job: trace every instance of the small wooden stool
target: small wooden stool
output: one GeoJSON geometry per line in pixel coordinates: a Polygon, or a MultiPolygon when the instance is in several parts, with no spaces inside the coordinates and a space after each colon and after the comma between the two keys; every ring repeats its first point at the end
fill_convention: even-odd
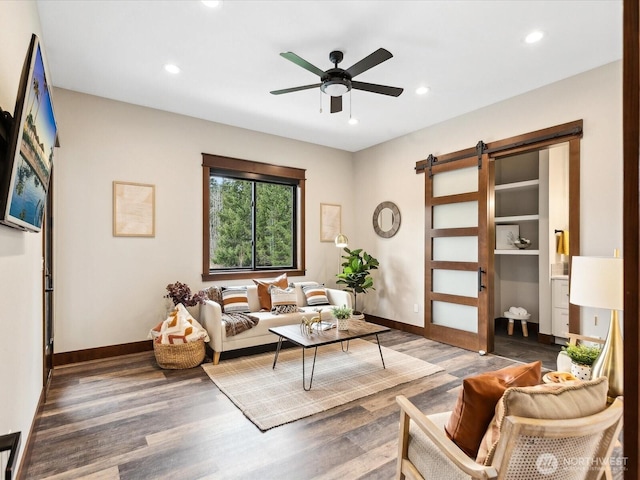
{"type": "Polygon", "coordinates": [[[514,323],[515,320],[520,320],[522,328],[523,336],[528,338],[528,331],[527,322],[530,317],[530,314],[525,315],[527,316],[516,315],[509,312],[504,312],[504,317],[508,318],[508,334],[509,336],[513,335],[514,323]]]}

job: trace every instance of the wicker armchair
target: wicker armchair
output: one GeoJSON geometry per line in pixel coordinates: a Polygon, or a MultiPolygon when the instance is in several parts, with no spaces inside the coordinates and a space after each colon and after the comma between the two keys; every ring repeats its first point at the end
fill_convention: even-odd
{"type": "Polygon", "coordinates": [[[511,479],[517,480],[588,479],[612,478],[609,461],[612,449],[621,429],[623,405],[622,398],[618,398],[611,406],[594,415],[566,420],[543,420],[511,416],[506,416],[491,466],[484,466],[477,463],[458,448],[446,435],[443,428],[448,419],[449,413],[426,416],[420,411],[403,395],[396,398],[401,409],[398,458],[396,479],[511,479]]]}

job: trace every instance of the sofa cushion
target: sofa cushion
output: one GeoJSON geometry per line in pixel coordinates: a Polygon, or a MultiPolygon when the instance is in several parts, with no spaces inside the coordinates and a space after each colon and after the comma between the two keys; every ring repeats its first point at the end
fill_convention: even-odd
{"type": "Polygon", "coordinates": [[[608,384],[607,377],[601,377],[592,381],[578,381],[562,383],[543,384],[535,386],[508,388],[498,402],[495,409],[495,415],[488,428],[481,443],[476,461],[489,466],[493,460],[495,449],[499,440],[504,418],[511,415],[537,419],[570,419],[593,415],[600,412],[606,408],[608,384]]]}
{"type": "Polygon", "coordinates": [[[232,313],[236,312],[245,313],[249,313],[250,311],[247,290],[247,286],[236,286],[232,287],[223,287],[222,292],[223,309],[225,313],[232,313]]]}
{"type": "Polygon", "coordinates": [[[469,457],[475,459],[482,439],[494,415],[495,406],[507,388],[513,386],[528,386],[540,384],[541,375],[541,362],[537,361],[529,364],[519,365],[485,373],[464,379],[457,403],[445,428],[446,433],[452,441],[458,445],[469,457]]]}
{"type": "Polygon", "coordinates": [[[271,296],[269,290],[270,286],[276,286],[285,289],[288,287],[287,273],[283,273],[283,274],[273,279],[266,280],[258,279],[253,279],[253,281],[257,287],[258,295],[261,309],[263,310],[270,311],[272,307],[271,296]]]}
{"type": "Polygon", "coordinates": [[[276,314],[298,312],[297,297],[295,289],[291,288],[282,289],[273,285],[270,289],[272,308],[272,312],[276,314]]]}
{"type": "Polygon", "coordinates": [[[301,287],[305,295],[307,304],[310,306],[329,305],[329,301],[326,293],[326,289],[321,285],[309,285],[301,287]]]}
{"type": "Polygon", "coordinates": [[[293,282],[289,284],[289,287],[295,289],[297,297],[297,305],[300,307],[308,306],[307,303],[306,297],[303,291],[303,287],[308,286],[315,286],[319,285],[318,282],[312,281],[303,281],[299,282],[293,282]]]}

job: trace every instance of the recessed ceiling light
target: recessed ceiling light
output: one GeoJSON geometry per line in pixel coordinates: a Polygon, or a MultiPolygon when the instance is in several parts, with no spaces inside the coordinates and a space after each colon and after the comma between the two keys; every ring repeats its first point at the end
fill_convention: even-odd
{"type": "Polygon", "coordinates": [[[534,31],[530,33],[525,37],[525,42],[529,44],[535,43],[539,41],[544,37],[544,33],[541,31],[534,31]]]}
{"type": "Polygon", "coordinates": [[[175,74],[180,73],[180,69],[177,65],[171,64],[165,64],[164,67],[165,70],[170,73],[175,74]]]}
{"type": "Polygon", "coordinates": [[[202,4],[210,8],[217,8],[221,6],[223,2],[221,1],[223,0],[202,0],[202,4]]]}
{"type": "Polygon", "coordinates": [[[357,119],[353,117],[351,117],[348,121],[349,124],[352,125],[357,125],[359,123],[357,119]]]}
{"type": "Polygon", "coordinates": [[[430,90],[430,88],[426,86],[422,86],[416,89],[416,94],[420,95],[424,95],[428,93],[430,90]]]}

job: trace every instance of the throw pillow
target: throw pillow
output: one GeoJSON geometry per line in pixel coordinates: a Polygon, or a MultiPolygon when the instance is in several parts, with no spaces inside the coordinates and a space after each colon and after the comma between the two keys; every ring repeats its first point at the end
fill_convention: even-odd
{"type": "Polygon", "coordinates": [[[482,439],[493,417],[496,404],[508,387],[515,386],[528,386],[540,384],[541,375],[541,362],[537,361],[529,364],[519,365],[485,373],[464,379],[456,405],[445,428],[446,435],[455,443],[470,457],[475,459],[482,439]]]}
{"type": "Polygon", "coordinates": [[[276,286],[285,289],[288,287],[287,273],[283,273],[282,275],[270,280],[265,280],[253,279],[253,282],[256,284],[257,288],[260,305],[262,310],[270,311],[272,307],[271,296],[268,289],[272,286],[276,286]]]}
{"type": "Polygon", "coordinates": [[[217,303],[222,306],[223,305],[222,296],[222,289],[218,286],[213,286],[206,288],[204,291],[208,299],[217,303]]]}
{"type": "Polygon", "coordinates": [[[222,292],[223,311],[226,313],[232,313],[236,312],[245,313],[249,313],[250,311],[248,300],[247,286],[242,286],[240,287],[223,287],[222,292]]]}
{"type": "Polygon", "coordinates": [[[529,418],[542,419],[567,419],[583,417],[598,413],[606,408],[608,384],[607,377],[601,377],[592,381],[577,381],[564,383],[544,384],[528,387],[516,387],[507,389],[495,407],[495,415],[481,443],[476,461],[485,465],[491,465],[497,444],[499,440],[504,418],[511,415],[529,418]]]}
{"type": "Polygon", "coordinates": [[[329,301],[326,293],[326,289],[321,285],[310,285],[306,286],[303,286],[302,289],[305,295],[307,302],[309,306],[325,305],[329,305],[329,301]]]}
{"type": "Polygon", "coordinates": [[[283,289],[273,286],[270,289],[272,308],[272,312],[277,314],[297,312],[298,311],[296,291],[292,288],[283,289]]]}

